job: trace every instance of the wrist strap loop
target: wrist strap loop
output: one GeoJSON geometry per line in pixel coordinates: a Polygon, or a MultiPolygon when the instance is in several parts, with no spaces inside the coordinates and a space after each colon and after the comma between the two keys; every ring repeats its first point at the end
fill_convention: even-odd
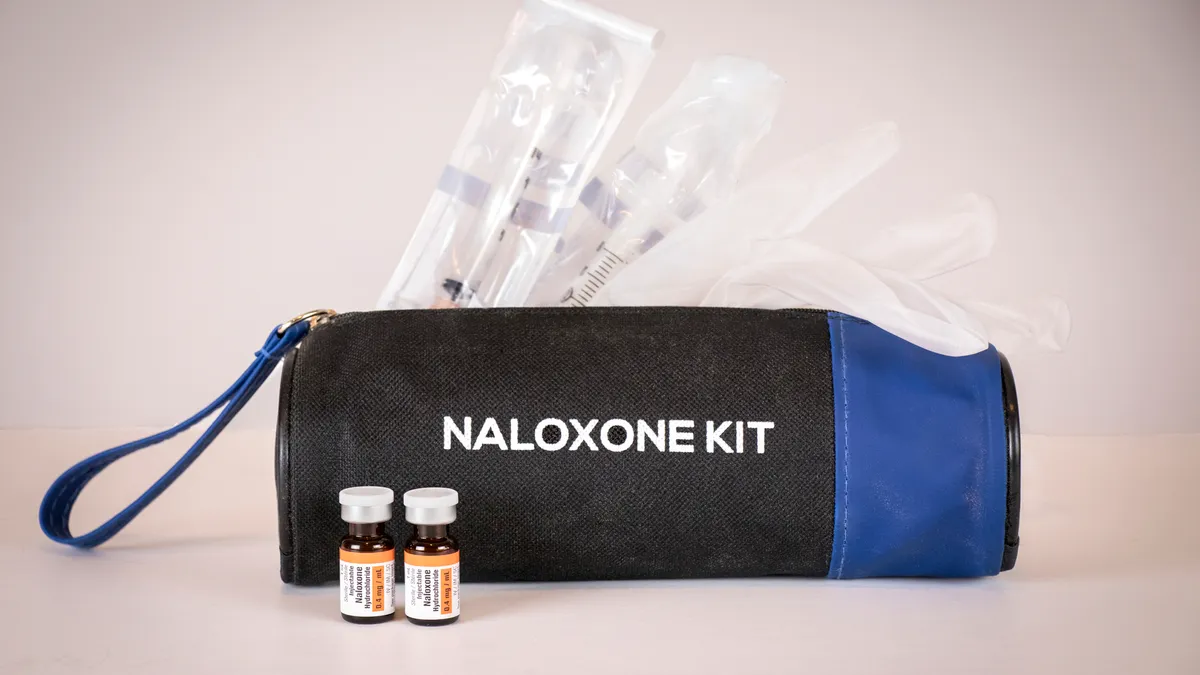
{"type": "Polygon", "coordinates": [[[100,452],[75,464],[56,479],[45,494],[39,510],[39,522],[46,536],[57,542],[80,548],[91,548],[102,544],[120,531],[175,481],[203,452],[246,404],[271,373],[278,362],[309,333],[314,317],[303,315],[274,329],[248,369],[218,398],[190,418],[165,431],[100,452]],[[76,536],[69,530],[69,518],[76,500],[86,485],[101,471],[116,461],[139,450],[159,444],[196,425],[218,410],[220,411],[210,425],[179,460],[138,498],[103,524],[89,532],[76,536]]]}

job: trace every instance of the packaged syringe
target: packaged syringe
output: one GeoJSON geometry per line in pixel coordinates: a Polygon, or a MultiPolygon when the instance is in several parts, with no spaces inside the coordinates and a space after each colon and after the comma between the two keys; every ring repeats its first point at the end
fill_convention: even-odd
{"type": "Polygon", "coordinates": [[[487,86],[479,95],[470,118],[407,249],[377,306],[383,308],[522,306],[553,251],[584,186],[646,72],[662,37],[660,32],[574,0],[528,0],[516,16],[487,86]]]}
{"type": "Polygon", "coordinates": [[[673,230],[731,194],[747,157],[769,130],[779,102],[783,79],[759,61],[733,56],[719,56],[697,62],[669,100],[650,117],[637,134],[634,146],[610,170],[596,177],[586,187],[559,246],[534,290],[531,305],[587,305],[610,278],[673,230]]]}

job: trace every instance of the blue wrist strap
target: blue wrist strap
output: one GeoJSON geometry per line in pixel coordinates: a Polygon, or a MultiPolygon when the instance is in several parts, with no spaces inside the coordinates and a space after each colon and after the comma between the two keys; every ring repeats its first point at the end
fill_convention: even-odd
{"type": "Polygon", "coordinates": [[[77,463],[56,479],[44,496],[39,511],[39,522],[44,533],[54,541],[80,548],[91,548],[102,544],[120,531],[175,481],[203,452],[245,405],[271,373],[278,362],[309,333],[316,313],[310,313],[296,318],[273,330],[251,365],[222,395],[196,414],[179,424],[162,432],[100,452],[77,463]],[[71,534],[68,523],[73,506],[80,493],[93,477],[114,462],[139,450],[161,443],[198,424],[218,410],[218,414],[211,424],[180,459],[145,492],[124,509],[94,530],[77,536],[71,534]]]}

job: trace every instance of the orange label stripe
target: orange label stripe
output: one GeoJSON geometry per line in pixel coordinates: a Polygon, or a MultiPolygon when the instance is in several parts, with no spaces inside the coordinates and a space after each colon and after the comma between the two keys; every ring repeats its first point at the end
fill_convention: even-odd
{"type": "Polygon", "coordinates": [[[372,552],[361,552],[340,550],[340,560],[345,562],[357,564],[376,564],[390,562],[394,562],[395,556],[395,550],[372,552]]]}

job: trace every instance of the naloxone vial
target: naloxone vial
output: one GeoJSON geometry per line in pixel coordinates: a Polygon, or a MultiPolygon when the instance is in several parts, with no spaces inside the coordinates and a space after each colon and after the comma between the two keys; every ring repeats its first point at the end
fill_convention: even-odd
{"type": "Polygon", "coordinates": [[[394,595],[395,542],[385,531],[385,525],[391,517],[394,494],[390,488],[365,486],[345,489],[339,493],[342,519],[349,524],[349,534],[342,539],[340,547],[340,605],[342,617],[351,623],[378,623],[392,620],[395,614],[394,595]]]}
{"type": "Polygon", "coordinates": [[[444,625],[456,622],[460,614],[459,591],[459,543],[447,532],[447,525],[456,519],[457,492],[453,489],[432,487],[412,490],[405,493],[403,499],[407,521],[414,526],[412,535],[404,545],[404,590],[405,613],[409,621],[417,625],[430,626],[444,625]]]}

